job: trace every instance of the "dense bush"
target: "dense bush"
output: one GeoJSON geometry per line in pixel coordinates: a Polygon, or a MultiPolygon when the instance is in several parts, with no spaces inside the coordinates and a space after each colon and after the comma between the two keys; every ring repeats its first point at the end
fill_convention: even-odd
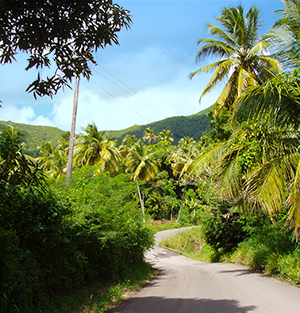
{"type": "Polygon", "coordinates": [[[272,221],[265,219],[263,224],[254,228],[251,236],[239,244],[231,259],[235,262],[249,266],[260,271],[263,271],[272,275],[277,275],[284,279],[286,279],[298,284],[300,283],[300,269],[299,258],[300,252],[299,245],[294,239],[293,241],[292,231],[287,231],[286,226],[286,215],[284,215],[272,221]]]}
{"type": "Polygon", "coordinates": [[[108,282],[122,277],[133,267],[137,266],[143,262],[143,252],[150,247],[154,241],[152,232],[141,223],[142,216],[134,198],[136,188],[127,175],[122,175],[112,178],[105,174],[93,176],[94,170],[82,169],[74,176],[70,189],[65,188],[63,180],[55,184],[55,188],[50,192],[42,193],[37,190],[1,185],[0,202],[0,272],[0,312],[34,312],[33,308],[42,311],[50,296],[57,294],[64,294],[75,288],[97,281],[108,282]]]}
{"type": "Polygon", "coordinates": [[[22,189],[18,187],[6,186],[1,182],[0,189],[0,229],[1,249],[0,258],[1,262],[0,289],[0,307],[3,312],[15,308],[17,312],[24,309],[39,298],[43,296],[45,291],[53,288],[57,281],[58,268],[64,261],[61,254],[62,245],[67,240],[63,222],[63,216],[67,214],[66,208],[62,207],[52,195],[42,193],[32,189],[22,189]]]}
{"type": "Polygon", "coordinates": [[[217,251],[220,250],[220,252],[227,252],[231,251],[236,247],[239,242],[243,241],[247,234],[245,227],[247,223],[245,217],[242,217],[240,213],[236,212],[231,212],[225,208],[213,208],[205,209],[204,206],[202,211],[200,211],[200,215],[202,228],[205,235],[205,241],[212,247],[217,251]]]}

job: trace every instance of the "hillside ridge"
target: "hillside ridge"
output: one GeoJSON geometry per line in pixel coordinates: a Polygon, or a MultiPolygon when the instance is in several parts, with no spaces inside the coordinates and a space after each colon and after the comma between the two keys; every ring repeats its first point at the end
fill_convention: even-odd
{"type": "MultiPolygon", "coordinates": [[[[141,139],[146,128],[149,127],[153,128],[158,133],[164,129],[169,130],[173,135],[174,140],[173,144],[177,144],[182,137],[188,136],[193,138],[198,141],[204,132],[210,131],[210,117],[206,115],[213,107],[210,107],[189,116],[180,116],[170,117],[159,121],[153,122],[143,125],[134,125],[125,129],[116,131],[107,131],[111,140],[117,140],[121,143],[123,139],[126,135],[134,135],[139,139],[141,139]]],[[[37,147],[41,145],[43,142],[50,141],[56,146],[58,140],[65,131],[62,130],[56,127],[48,126],[38,126],[7,121],[0,121],[0,131],[10,125],[14,127],[24,135],[24,140],[26,147],[24,152],[34,157],[37,152],[37,147]]]]}

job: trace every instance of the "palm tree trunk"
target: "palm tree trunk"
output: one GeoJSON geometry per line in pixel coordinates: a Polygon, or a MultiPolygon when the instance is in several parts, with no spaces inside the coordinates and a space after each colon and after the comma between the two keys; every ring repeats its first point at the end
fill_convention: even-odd
{"type": "Polygon", "coordinates": [[[74,135],[75,137],[76,120],[78,103],[78,99],[79,85],[80,78],[81,77],[77,76],[76,81],[76,85],[74,93],[73,109],[72,122],[70,136],[69,144],[68,159],[66,177],[66,186],[69,187],[71,174],[72,170],[73,153],[74,135]]]}
{"type": "Polygon", "coordinates": [[[141,194],[138,182],[138,178],[137,177],[136,181],[138,193],[139,198],[142,209],[143,218],[143,222],[145,222],[145,215],[144,202],[143,198],[141,194]]]}
{"type": "Polygon", "coordinates": [[[176,219],[177,224],[179,221],[182,209],[184,200],[185,198],[186,188],[187,184],[185,184],[184,187],[182,198],[180,209],[177,220],[176,219]]]}

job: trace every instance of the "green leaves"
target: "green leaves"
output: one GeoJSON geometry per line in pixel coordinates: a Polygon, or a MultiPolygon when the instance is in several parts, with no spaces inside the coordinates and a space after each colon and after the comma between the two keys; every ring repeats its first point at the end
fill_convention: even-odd
{"type": "Polygon", "coordinates": [[[72,2],[64,0],[59,1],[55,0],[49,1],[20,2],[16,0],[3,0],[1,4],[0,57],[1,64],[11,63],[18,52],[26,52],[30,54],[26,71],[34,67],[38,69],[54,66],[54,73],[51,77],[43,78],[38,77],[26,90],[33,93],[34,97],[46,95],[52,97],[60,88],[68,85],[73,77],[82,76],[89,79],[91,72],[89,62],[96,63],[92,53],[98,49],[103,48],[107,45],[118,44],[117,33],[123,27],[129,28],[131,21],[127,11],[108,0],[103,1],[95,0],[77,0],[72,2]]]}
{"type": "Polygon", "coordinates": [[[235,100],[248,89],[261,84],[281,71],[281,66],[279,61],[270,57],[266,57],[268,42],[261,39],[258,33],[260,15],[258,9],[253,5],[249,10],[245,17],[242,5],[235,8],[223,8],[222,15],[216,18],[223,26],[224,30],[212,24],[207,25],[211,35],[219,37],[219,39],[210,38],[204,39],[199,39],[198,44],[203,44],[196,56],[196,62],[207,56],[211,56],[222,59],[209,65],[204,66],[190,74],[190,78],[193,78],[197,73],[214,71],[213,75],[200,97],[199,101],[201,101],[202,97],[213,89],[217,84],[226,79],[228,80],[224,89],[214,105],[213,115],[216,116],[222,108],[226,108],[232,111],[234,110],[235,100]]]}
{"type": "Polygon", "coordinates": [[[4,181],[8,185],[13,185],[31,187],[38,187],[41,191],[45,191],[46,185],[45,181],[45,177],[38,165],[36,161],[30,156],[26,156],[23,152],[23,148],[22,135],[20,132],[16,132],[14,128],[10,127],[11,128],[4,129],[0,134],[0,180],[4,181]]]}

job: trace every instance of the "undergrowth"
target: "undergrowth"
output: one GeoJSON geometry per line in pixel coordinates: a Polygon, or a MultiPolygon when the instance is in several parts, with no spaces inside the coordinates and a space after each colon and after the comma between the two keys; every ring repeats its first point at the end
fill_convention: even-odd
{"type": "Polygon", "coordinates": [[[112,282],[105,284],[101,283],[97,283],[75,291],[67,296],[53,298],[47,309],[44,313],[64,313],[68,312],[77,313],[103,313],[119,305],[137,291],[148,281],[157,274],[157,270],[156,270],[146,263],[142,265],[132,269],[132,271],[125,277],[121,280],[112,282]]]}

